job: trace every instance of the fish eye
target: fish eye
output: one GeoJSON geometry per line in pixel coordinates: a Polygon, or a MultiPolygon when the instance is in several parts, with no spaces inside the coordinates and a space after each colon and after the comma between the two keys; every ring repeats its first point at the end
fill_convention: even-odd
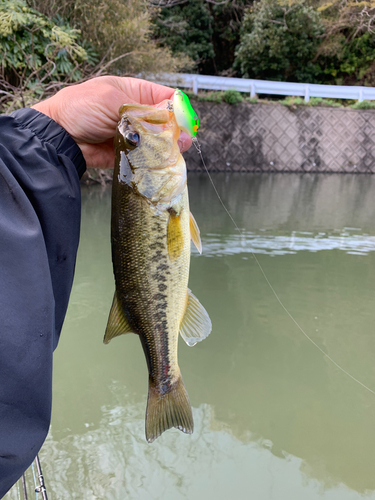
{"type": "Polygon", "coordinates": [[[125,137],[126,141],[129,145],[134,147],[138,145],[140,138],[139,134],[137,132],[133,132],[129,131],[125,134],[125,137]]]}

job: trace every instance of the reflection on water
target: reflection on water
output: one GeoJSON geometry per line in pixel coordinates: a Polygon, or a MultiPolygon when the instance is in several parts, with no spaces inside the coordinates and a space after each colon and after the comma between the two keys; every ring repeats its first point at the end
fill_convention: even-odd
{"type": "Polygon", "coordinates": [[[176,429],[165,434],[152,446],[145,445],[143,437],[144,427],[144,404],[131,405],[123,394],[124,388],[115,383],[112,388],[115,399],[120,400],[118,405],[102,408],[102,416],[99,426],[82,434],[68,436],[58,441],[54,440],[53,428],[44,446],[42,457],[45,476],[53,479],[48,486],[50,496],[55,500],[78,499],[101,499],[105,500],[132,499],[147,500],[160,497],[166,500],[193,499],[201,500],[209,498],[221,499],[236,498],[240,499],[251,498],[245,493],[251,491],[255,498],[280,499],[308,499],[321,498],[329,500],[344,498],[355,499],[357,495],[342,484],[326,484],[324,489],[317,480],[312,480],[306,472],[304,461],[285,452],[280,457],[272,453],[272,441],[253,438],[250,432],[244,440],[239,440],[224,426],[215,420],[213,407],[203,404],[194,409],[195,431],[189,440],[176,429]]]}
{"type": "Polygon", "coordinates": [[[263,233],[259,234],[243,231],[239,234],[236,234],[223,238],[221,234],[207,234],[204,241],[205,247],[205,256],[220,256],[237,254],[256,253],[260,253],[272,255],[281,255],[293,253],[304,250],[315,252],[322,250],[332,250],[337,249],[345,251],[352,254],[363,255],[375,250],[375,237],[362,234],[356,234],[358,229],[351,229],[345,228],[341,231],[337,231],[336,234],[322,233],[315,234],[307,231],[302,232],[292,231],[290,235],[279,235],[263,233]]]}
{"type": "MultiPolygon", "coordinates": [[[[312,338],[345,369],[375,390],[374,284],[375,268],[375,178],[367,176],[279,175],[213,175],[218,191],[245,235],[239,237],[204,175],[189,176],[191,208],[201,229],[203,256],[193,252],[190,280],[190,287],[210,313],[214,330],[208,339],[191,349],[180,341],[179,352],[180,365],[193,407],[196,430],[191,437],[172,429],[150,446],[144,439],[144,418],[147,390],[147,368],[138,337],[125,335],[104,346],[102,340],[113,293],[109,240],[110,190],[92,189],[83,191],[82,234],[74,288],[61,342],[55,354],[53,419],[51,433],[40,455],[51,499],[229,499],[375,499],[375,397],[346,376],[306,340],[278,304],[250,253],[254,250],[269,279],[287,308],[312,338]]],[[[15,489],[7,498],[17,499],[15,489]]]]}

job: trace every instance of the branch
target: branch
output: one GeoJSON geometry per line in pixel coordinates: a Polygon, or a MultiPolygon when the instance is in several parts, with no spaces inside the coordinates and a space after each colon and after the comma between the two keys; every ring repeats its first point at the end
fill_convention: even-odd
{"type": "Polygon", "coordinates": [[[188,3],[189,0],[150,0],[150,2],[151,4],[162,8],[167,7],[172,7],[174,6],[183,4],[188,3]]]}
{"type": "Polygon", "coordinates": [[[288,28],[285,22],[278,21],[270,19],[268,21],[271,23],[280,25],[285,26],[288,30],[288,28]]]}
{"type": "Polygon", "coordinates": [[[229,0],[218,1],[216,0],[204,0],[208,3],[211,3],[215,5],[220,5],[227,4],[231,1],[229,0]]]}
{"type": "Polygon", "coordinates": [[[114,40],[110,45],[108,49],[102,59],[97,65],[97,67],[104,63],[105,60],[109,54],[113,47],[115,43],[114,40]]]}
{"type": "Polygon", "coordinates": [[[96,74],[96,76],[98,76],[102,74],[102,72],[112,64],[117,61],[132,54],[137,53],[141,53],[136,51],[132,51],[127,53],[126,53],[119,56],[111,60],[99,70],[96,74]]]}
{"type": "Polygon", "coordinates": [[[14,94],[11,93],[3,90],[0,90],[0,94],[4,94],[11,97],[14,97],[14,94]]]}

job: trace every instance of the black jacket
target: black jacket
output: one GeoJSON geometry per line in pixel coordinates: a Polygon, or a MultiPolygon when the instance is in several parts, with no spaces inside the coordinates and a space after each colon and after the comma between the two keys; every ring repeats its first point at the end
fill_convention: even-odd
{"type": "Polygon", "coordinates": [[[54,121],[33,109],[22,109],[8,116],[0,116],[0,497],[1,499],[32,462],[43,443],[49,429],[51,409],[52,379],[52,354],[58,342],[67,307],[73,279],[80,227],[80,190],[79,179],[85,170],[85,161],[79,148],[69,134],[54,121]]]}

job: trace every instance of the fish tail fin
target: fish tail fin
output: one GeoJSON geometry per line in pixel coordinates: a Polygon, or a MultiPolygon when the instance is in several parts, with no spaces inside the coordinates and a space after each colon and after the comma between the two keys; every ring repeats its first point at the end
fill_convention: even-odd
{"type": "Polygon", "coordinates": [[[185,433],[192,434],[194,426],[193,421],[192,411],[188,395],[181,376],[175,381],[172,386],[164,395],[158,391],[156,386],[150,378],[149,383],[149,389],[146,416],[146,438],[149,443],[153,442],[157,438],[165,431],[170,428],[174,427],[185,433]]]}

